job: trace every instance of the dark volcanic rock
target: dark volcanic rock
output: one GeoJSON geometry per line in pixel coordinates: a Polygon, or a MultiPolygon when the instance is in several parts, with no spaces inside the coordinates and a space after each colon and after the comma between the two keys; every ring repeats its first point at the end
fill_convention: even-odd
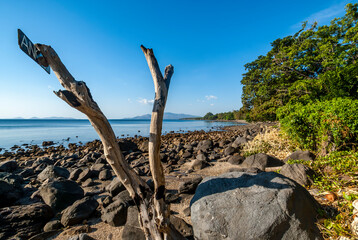
{"type": "Polygon", "coordinates": [[[0,180],[2,180],[8,183],[14,187],[18,189],[20,189],[22,188],[21,185],[23,182],[23,178],[19,175],[11,173],[4,172],[0,172],[0,180]]]}
{"type": "Polygon", "coordinates": [[[231,155],[236,152],[236,149],[234,147],[228,146],[230,147],[225,148],[224,153],[225,156],[227,156],[231,155]]]}
{"type": "Polygon", "coordinates": [[[120,239],[125,240],[140,240],[145,239],[145,235],[141,229],[138,216],[138,212],[137,207],[134,206],[130,206],[127,211],[127,219],[124,227],[122,231],[120,239]]]}
{"type": "Polygon", "coordinates": [[[93,165],[92,165],[91,169],[93,173],[93,177],[98,177],[99,172],[105,169],[109,169],[110,168],[108,164],[101,163],[97,163],[93,165]]]}
{"type": "Polygon", "coordinates": [[[208,164],[205,160],[201,160],[197,159],[193,161],[190,168],[194,170],[199,170],[205,168],[208,164]]]}
{"type": "Polygon", "coordinates": [[[84,197],[84,192],[82,188],[75,182],[70,180],[65,180],[61,179],[59,180],[51,181],[43,184],[40,188],[40,194],[45,203],[50,206],[55,211],[60,211],[64,209],[75,202],[75,201],[80,199],[84,197]]]}
{"type": "Polygon", "coordinates": [[[43,232],[48,232],[56,230],[61,229],[63,226],[59,220],[55,220],[51,221],[47,223],[46,224],[43,229],[45,231],[43,232]]]}
{"type": "Polygon", "coordinates": [[[124,191],[123,191],[118,194],[114,197],[113,196],[113,201],[120,200],[128,205],[134,205],[134,201],[133,200],[130,196],[129,192],[126,190],[124,191]]]}
{"type": "Polygon", "coordinates": [[[44,146],[50,146],[56,144],[52,141],[43,141],[42,146],[46,147],[44,146]]]}
{"type": "Polygon", "coordinates": [[[29,168],[28,168],[26,169],[25,169],[19,173],[19,177],[20,175],[21,177],[26,178],[34,175],[35,174],[33,169],[29,168]]]}
{"type": "Polygon", "coordinates": [[[187,180],[186,181],[179,184],[179,187],[178,192],[181,193],[186,193],[191,194],[195,193],[195,191],[197,187],[202,180],[202,177],[200,176],[195,178],[187,180]]]}
{"type": "Polygon", "coordinates": [[[83,170],[79,168],[75,169],[71,172],[69,178],[67,179],[71,180],[76,181],[82,172],[83,170]]]}
{"type": "Polygon", "coordinates": [[[200,150],[204,152],[208,152],[213,146],[213,142],[210,140],[204,140],[200,142],[199,143],[197,146],[197,150],[200,150]]]}
{"type": "Polygon", "coordinates": [[[302,164],[286,164],[281,168],[280,173],[281,174],[287,177],[292,179],[298,183],[304,186],[308,186],[312,184],[312,178],[314,174],[314,171],[308,167],[302,164]]]}
{"type": "Polygon", "coordinates": [[[66,168],[50,165],[49,165],[38,175],[37,179],[41,182],[42,182],[48,179],[54,179],[58,177],[62,177],[66,179],[68,178],[70,174],[68,170],[66,168]]]}
{"type": "Polygon", "coordinates": [[[184,237],[188,237],[193,235],[193,230],[191,226],[184,221],[184,220],[173,215],[170,215],[170,221],[179,233],[180,232],[184,237]]]}
{"type": "Polygon", "coordinates": [[[145,141],[141,143],[138,147],[139,150],[143,152],[148,152],[149,146],[149,141],[145,141]]]}
{"type": "Polygon", "coordinates": [[[88,218],[96,209],[98,206],[98,202],[94,199],[90,197],[85,197],[84,199],[78,200],[73,204],[65,209],[62,214],[61,221],[61,222],[63,226],[67,226],[77,224],[88,218]]]}
{"type": "Polygon", "coordinates": [[[249,156],[245,159],[241,165],[243,167],[249,168],[252,167],[258,168],[262,170],[263,170],[267,167],[271,167],[282,166],[284,163],[280,160],[279,159],[272,156],[268,155],[264,153],[260,153],[253,155],[249,156]]]}
{"type": "Polygon", "coordinates": [[[238,240],[257,239],[282,239],[286,240],[297,239],[322,239],[320,232],[315,224],[318,204],[305,188],[288,178],[273,172],[262,172],[257,174],[241,172],[231,172],[215,177],[209,177],[204,179],[199,185],[191,202],[191,219],[193,226],[195,238],[203,240],[214,239],[238,240]]]}
{"type": "Polygon", "coordinates": [[[73,236],[67,239],[70,240],[95,240],[95,239],[85,233],[82,233],[76,236],[73,236]]]}
{"type": "Polygon", "coordinates": [[[145,236],[142,230],[139,228],[128,225],[125,225],[121,233],[120,238],[122,240],[141,240],[145,239],[145,236]]]}
{"type": "Polygon", "coordinates": [[[192,157],[192,153],[189,151],[185,151],[182,156],[184,158],[188,158],[192,157]]]}
{"type": "Polygon", "coordinates": [[[99,176],[99,178],[98,176],[99,180],[108,180],[112,178],[112,174],[110,170],[108,169],[107,169],[100,171],[99,176]]]}
{"type": "Polygon", "coordinates": [[[115,177],[110,184],[106,186],[106,190],[109,192],[112,197],[115,196],[122,191],[126,190],[125,189],[124,185],[122,184],[118,178],[119,177],[115,177]]]}
{"type": "Polygon", "coordinates": [[[50,207],[45,204],[41,203],[36,203],[29,205],[8,207],[0,209],[0,239],[28,239],[32,236],[40,233],[45,223],[53,217],[53,213],[50,207]]]}
{"type": "Polygon", "coordinates": [[[9,161],[1,162],[0,165],[0,172],[12,172],[17,169],[18,165],[16,161],[14,160],[7,160],[9,161]]]}
{"type": "Polygon", "coordinates": [[[236,147],[244,144],[248,142],[247,138],[245,137],[240,137],[240,136],[236,138],[233,144],[235,145],[232,147],[236,146],[236,147]]]}
{"type": "Polygon", "coordinates": [[[112,226],[121,226],[125,224],[126,222],[128,205],[120,199],[117,200],[106,207],[103,211],[101,218],[102,220],[112,226]]]}
{"type": "Polygon", "coordinates": [[[206,155],[202,153],[199,153],[196,157],[197,160],[202,161],[206,161],[207,159],[206,155]]]}
{"type": "Polygon", "coordinates": [[[78,178],[76,179],[79,181],[84,181],[88,179],[89,178],[90,178],[95,175],[91,170],[87,168],[88,169],[85,169],[80,173],[78,178]]]}
{"type": "Polygon", "coordinates": [[[42,171],[47,165],[52,165],[54,164],[53,160],[48,159],[50,158],[45,157],[42,157],[38,158],[34,163],[33,161],[32,167],[33,169],[38,168],[41,164],[43,167],[42,171]]]}
{"type": "Polygon", "coordinates": [[[87,180],[82,183],[82,187],[87,187],[94,186],[96,183],[90,178],[87,179],[87,180]]]}
{"type": "Polygon", "coordinates": [[[228,160],[228,162],[234,165],[238,165],[242,163],[244,161],[244,157],[239,155],[233,155],[235,156],[230,156],[228,160]]]}
{"type": "Polygon", "coordinates": [[[287,162],[289,160],[300,160],[311,161],[315,160],[315,158],[316,156],[312,153],[308,151],[303,151],[300,150],[296,151],[290,155],[285,159],[284,158],[284,162],[287,162]]]}
{"type": "Polygon", "coordinates": [[[0,180],[0,207],[4,207],[13,205],[16,201],[20,199],[22,195],[22,191],[16,188],[12,185],[7,182],[0,180]]]}

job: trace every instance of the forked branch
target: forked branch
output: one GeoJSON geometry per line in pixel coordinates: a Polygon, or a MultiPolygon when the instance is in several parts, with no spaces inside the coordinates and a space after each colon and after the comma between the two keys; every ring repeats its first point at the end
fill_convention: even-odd
{"type": "Polygon", "coordinates": [[[149,157],[150,167],[154,183],[155,192],[154,203],[157,217],[156,221],[161,231],[168,234],[170,222],[169,220],[170,210],[165,201],[165,178],[160,158],[161,133],[162,129],[163,116],[165,107],[171,78],[174,72],[174,69],[172,65],[168,65],[165,70],[165,76],[163,77],[152,49],[147,49],[142,44],[141,48],[146,58],[153,79],[155,90],[155,99],[152,112],[150,129],[149,146],[149,157]]]}
{"type": "Polygon", "coordinates": [[[57,54],[51,46],[37,44],[36,46],[44,56],[65,90],[60,90],[54,93],[74,108],[86,115],[97,132],[103,144],[104,153],[107,161],[113,169],[118,178],[124,185],[130,194],[139,209],[142,228],[147,239],[159,240],[166,239],[184,239],[182,235],[177,232],[169,222],[169,209],[166,205],[164,200],[165,192],[165,184],[163,170],[159,159],[160,139],[164,109],[166,101],[170,79],[173,73],[173,68],[170,64],[166,69],[164,79],[162,76],[152,50],[142,48],[152,73],[155,86],[156,95],[151,124],[149,150],[150,148],[150,165],[155,185],[155,195],[147,185],[133,170],[124,159],[123,155],[116,141],[115,135],[108,121],[93,98],[85,83],[81,81],[76,81],[61,61],[57,54]]]}

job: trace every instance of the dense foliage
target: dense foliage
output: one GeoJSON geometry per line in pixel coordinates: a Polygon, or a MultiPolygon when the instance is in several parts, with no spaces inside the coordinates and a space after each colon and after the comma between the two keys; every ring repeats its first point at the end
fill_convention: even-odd
{"type": "Polygon", "coordinates": [[[242,107],[241,112],[247,112],[246,119],[254,121],[277,120],[276,113],[277,109],[288,104],[307,104],[313,101],[324,101],[342,97],[357,99],[358,95],[358,66],[357,62],[358,54],[358,17],[357,4],[347,4],[346,13],[343,17],[335,19],[328,25],[321,26],[313,25],[307,28],[307,23],[303,24],[302,29],[292,36],[288,36],[284,38],[275,40],[272,44],[272,49],[264,56],[260,56],[254,61],[245,65],[246,71],[241,82],[243,84],[242,107]]]}
{"type": "Polygon", "coordinates": [[[338,98],[321,102],[309,103],[305,105],[299,102],[295,104],[288,104],[278,110],[278,118],[280,118],[281,127],[290,137],[294,141],[302,148],[316,150],[320,150],[323,155],[334,150],[341,150],[341,148],[352,148],[357,141],[358,137],[358,100],[354,100],[346,98],[338,98]]]}
{"type": "Polygon", "coordinates": [[[205,116],[200,119],[205,120],[240,120],[245,119],[247,113],[241,109],[239,110],[235,110],[231,112],[226,112],[214,114],[210,112],[208,112],[205,116]]]}

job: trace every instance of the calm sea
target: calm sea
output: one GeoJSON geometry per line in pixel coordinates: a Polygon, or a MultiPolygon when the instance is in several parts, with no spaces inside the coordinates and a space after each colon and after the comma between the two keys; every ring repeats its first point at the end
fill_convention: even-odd
{"type": "MultiPolygon", "coordinates": [[[[80,142],[85,143],[99,138],[95,131],[88,120],[70,119],[61,120],[55,119],[0,119],[0,148],[4,148],[7,149],[15,145],[30,144],[42,144],[43,141],[54,141],[55,143],[67,145],[69,143],[76,143],[80,142]]],[[[221,122],[190,120],[164,120],[162,133],[164,134],[171,131],[178,132],[184,132],[198,130],[203,130],[207,131],[214,130],[221,126],[228,126],[236,124],[231,122],[221,122]]],[[[135,135],[148,136],[149,132],[150,120],[109,120],[117,137],[132,137],[135,135]]]]}

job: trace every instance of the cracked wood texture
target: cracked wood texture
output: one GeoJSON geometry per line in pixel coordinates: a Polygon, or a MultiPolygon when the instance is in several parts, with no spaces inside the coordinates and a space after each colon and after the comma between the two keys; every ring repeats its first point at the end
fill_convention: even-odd
{"type": "MultiPolygon", "coordinates": [[[[54,92],[57,96],[66,102],[72,107],[85,114],[98,134],[102,142],[105,156],[107,161],[130,194],[139,209],[140,215],[140,221],[147,240],[178,239],[185,239],[170,223],[164,216],[169,216],[169,209],[164,202],[164,195],[158,194],[157,189],[154,195],[148,186],[132,169],[125,160],[117,142],[115,135],[107,119],[102,112],[97,104],[93,99],[91,94],[85,83],[81,81],[76,81],[61,61],[59,57],[52,47],[47,45],[37,44],[36,45],[46,59],[61,84],[66,89],[54,92]],[[157,201],[155,196],[159,196],[157,201]],[[166,209],[161,208],[166,206],[166,209]]],[[[154,147],[154,156],[159,156],[160,140],[160,136],[162,124],[162,117],[158,116],[154,118],[159,126],[152,132],[158,135],[152,143],[154,147]],[[157,148],[158,140],[159,136],[159,145],[157,148]]],[[[152,172],[156,186],[165,186],[164,177],[160,159],[153,164],[155,164],[154,170],[158,168],[158,163],[160,164],[159,177],[156,176],[157,171],[152,172]]],[[[161,97],[158,101],[160,106],[163,106],[163,112],[164,108],[170,79],[174,69],[170,68],[163,79],[169,79],[169,81],[164,81],[168,84],[166,87],[165,98],[161,97]]],[[[155,64],[157,68],[156,73],[161,75],[158,65],[152,53],[155,64]]],[[[165,187],[160,193],[165,193],[165,187]]],[[[156,95],[163,96],[157,93],[157,86],[156,89],[156,95]]],[[[147,62],[150,66],[148,59],[146,54],[147,62]]]]}

